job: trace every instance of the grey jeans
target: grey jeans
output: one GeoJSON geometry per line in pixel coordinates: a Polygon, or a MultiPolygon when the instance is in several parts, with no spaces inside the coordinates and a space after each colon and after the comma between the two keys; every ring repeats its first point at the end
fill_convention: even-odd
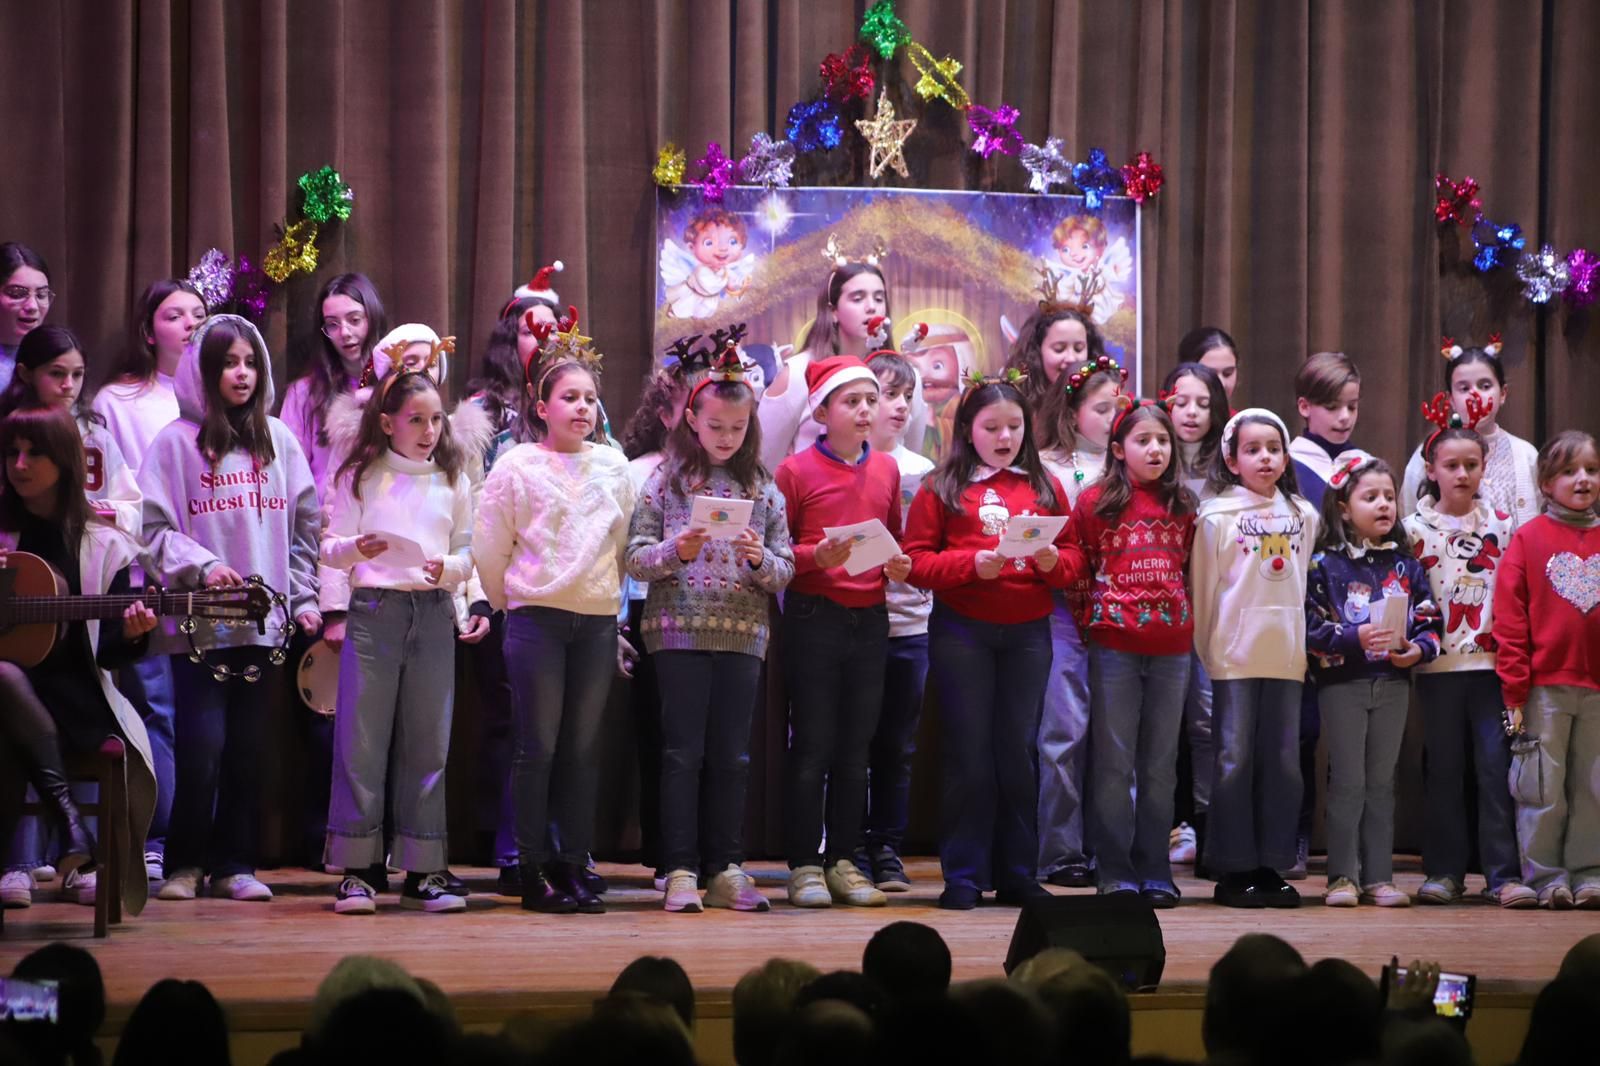
{"type": "Polygon", "coordinates": [[[1053,657],[1044,696],[1037,740],[1039,776],[1037,823],[1040,848],[1038,864],[1039,874],[1050,875],[1068,865],[1087,863],[1085,839],[1090,702],[1087,647],[1065,598],[1057,593],[1048,624],[1053,657]]]}
{"type": "Polygon", "coordinates": [[[1409,677],[1375,677],[1321,685],[1318,690],[1323,736],[1328,750],[1329,778],[1326,812],[1329,884],[1343,876],[1361,887],[1393,881],[1394,785],[1397,765],[1406,722],[1410,688],[1409,677]]]}
{"type": "Polygon", "coordinates": [[[1535,686],[1524,709],[1523,729],[1539,743],[1532,751],[1514,753],[1509,782],[1516,805],[1516,827],[1524,881],[1544,897],[1556,884],[1578,888],[1600,883],[1600,779],[1600,691],[1576,686],[1535,686]]]}
{"type": "Polygon", "coordinates": [[[455,619],[450,593],[440,589],[420,591],[357,588],[351,594],[345,643],[342,648],[334,728],[333,765],[325,862],[351,870],[364,869],[384,860],[382,835],[386,788],[392,796],[394,827],[391,861],[406,872],[431,873],[447,867],[445,774],[453,706],[455,619]]]}

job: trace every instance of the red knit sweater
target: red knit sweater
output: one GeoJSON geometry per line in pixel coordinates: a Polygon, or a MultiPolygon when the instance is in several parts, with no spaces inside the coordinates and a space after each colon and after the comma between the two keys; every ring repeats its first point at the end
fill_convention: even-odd
{"type": "Polygon", "coordinates": [[[1493,633],[1497,646],[1496,666],[1506,706],[1524,706],[1531,686],[1568,685],[1600,690],[1600,526],[1579,528],[1542,514],[1518,529],[1500,562],[1495,583],[1493,633]]]}
{"type": "Polygon", "coordinates": [[[891,531],[901,528],[900,475],[897,463],[889,455],[870,450],[864,463],[846,464],[813,445],[784,459],[775,476],[776,485],[784,497],[795,562],[795,577],[788,587],[789,592],[824,596],[850,609],[885,604],[885,577],[881,566],[851,577],[842,566],[825,570],[818,568],[814,560],[816,544],[824,538],[824,527],[842,526],[877,518],[891,531]]]}
{"type": "MultiPolygon", "coordinates": [[[[978,550],[995,550],[1011,514],[1067,514],[1066,495],[1059,482],[1051,478],[1057,500],[1056,508],[1043,508],[1024,475],[1007,470],[968,484],[960,496],[963,514],[954,514],[929,488],[926,481],[912,502],[903,549],[914,560],[908,584],[934,591],[937,601],[960,614],[980,621],[1009,624],[1031,621],[1048,615],[1052,607],[1050,588],[1065,588],[1066,574],[1059,563],[1048,572],[1041,572],[1031,559],[1009,560],[995,580],[980,579],[974,562],[978,550]]],[[[1067,540],[1068,528],[1064,528],[1056,541],[1058,548],[1067,540]]]]}
{"type": "Polygon", "coordinates": [[[1131,501],[1113,521],[1102,518],[1094,510],[1105,486],[1101,482],[1085,490],[1078,500],[1067,528],[1071,540],[1062,558],[1072,576],[1092,580],[1086,629],[1088,640],[1108,649],[1142,655],[1187,655],[1193,644],[1193,620],[1184,576],[1196,526],[1193,513],[1176,518],[1167,512],[1155,490],[1136,484],[1131,501]]]}

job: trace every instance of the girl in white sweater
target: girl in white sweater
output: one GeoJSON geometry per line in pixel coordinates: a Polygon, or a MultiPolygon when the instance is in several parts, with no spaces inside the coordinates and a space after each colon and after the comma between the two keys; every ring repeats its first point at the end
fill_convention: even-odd
{"type": "Polygon", "coordinates": [[[605,906],[583,881],[582,873],[593,835],[599,728],[616,662],[621,581],[634,497],[623,452],[590,440],[600,416],[596,379],[598,358],[574,329],[555,337],[543,360],[529,364],[527,427],[531,440],[500,454],[485,483],[474,527],[473,553],[485,595],[493,608],[508,611],[504,645],[506,668],[513,693],[513,792],[523,908],[546,913],[601,913],[605,906]],[[559,840],[559,852],[551,853],[550,839],[559,840]]]}
{"type": "Polygon", "coordinates": [[[320,546],[323,566],[351,571],[346,633],[341,653],[325,863],[346,869],[334,908],[339,913],[373,913],[383,873],[383,821],[386,791],[392,791],[394,826],[392,861],[407,873],[400,899],[402,908],[436,912],[465,910],[464,900],[446,890],[445,772],[453,704],[455,614],[451,591],[470,575],[471,489],[435,383],[425,370],[400,370],[385,379],[366,404],[357,447],[337,470],[331,490],[329,522],[320,546]]]}

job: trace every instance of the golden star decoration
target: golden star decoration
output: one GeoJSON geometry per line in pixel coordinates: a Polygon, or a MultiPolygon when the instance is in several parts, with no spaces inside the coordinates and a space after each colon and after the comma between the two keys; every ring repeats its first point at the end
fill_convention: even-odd
{"type": "Polygon", "coordinates": [[[882,92],[879,97],[876,115],[871,119],[857,120],[855,125],[872,147],[869,168],[870,176],[875,179],[891,166],[902,177],[909,177],[909,172],[903,153],[903,145],[918,123],[914,119],[896,120],[894,110],[886,92],[882,92]]]}

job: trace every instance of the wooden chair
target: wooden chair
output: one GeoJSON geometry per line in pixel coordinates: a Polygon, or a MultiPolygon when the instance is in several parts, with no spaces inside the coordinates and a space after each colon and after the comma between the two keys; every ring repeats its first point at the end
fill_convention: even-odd
{"type": "MultiPolygon", "coordinates": [[[[78,802],[82,814],[97,816],[96,893],[94,911],[94,937],[108,937],[109,926],[122,922],[122,873],[124,864],[130,860],[129,843],[126,839],[127,815],[127,765],[125,744],[119,737],[107,737],[97,751],[67,757],[63,763],[70,782],[91,782],[97,785],[97,800],[90,802],[78,802]]],[[[38,814],[44,811],[43,805],[36,801],[25,804],[23,812],[38,814]]]]}

